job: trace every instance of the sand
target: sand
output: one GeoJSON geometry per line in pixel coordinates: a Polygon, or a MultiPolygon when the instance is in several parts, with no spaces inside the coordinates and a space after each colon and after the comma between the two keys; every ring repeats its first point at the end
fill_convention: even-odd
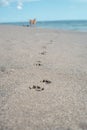
{"type": "Polygon", "coordinates": [[[47,29],[43,29],[34,27],[25,27],[11,26],[1,25],[0,28],[0,130],[87,130],[87,32],[65,31],[47,29]]]}

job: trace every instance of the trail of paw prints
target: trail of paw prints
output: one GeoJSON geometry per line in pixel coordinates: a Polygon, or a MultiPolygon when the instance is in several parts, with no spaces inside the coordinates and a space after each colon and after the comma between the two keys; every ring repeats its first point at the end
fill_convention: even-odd
{"type": "MultiPolygon", "coordinates": [[[[43,45],[45,46],[42,46],[43,51],[39,54],[44,55],[48,54],[47,53],[46,49],[47,51],[47,46],[43,45]]],[[[48,44],[53,44],[55,42],[52,40],[50,40],[48,44]]]]}

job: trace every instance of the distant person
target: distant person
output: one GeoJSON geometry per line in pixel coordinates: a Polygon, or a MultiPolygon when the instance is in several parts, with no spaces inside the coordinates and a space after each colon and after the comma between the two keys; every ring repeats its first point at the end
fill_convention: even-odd
{"type": "Polygon", "coordinates": [[[35,25],[36,23],[36,19],[32,19],[34,20],[30,19],[29,23],[31,24],[29,25],[35,25]]]}

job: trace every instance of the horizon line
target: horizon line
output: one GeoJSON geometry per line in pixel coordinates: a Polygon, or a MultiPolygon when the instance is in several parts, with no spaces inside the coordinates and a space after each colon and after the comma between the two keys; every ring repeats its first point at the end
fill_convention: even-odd
{"type": "MultiPolygon", "coordinates": [[[[37,20],[37,22],[51,22],[54,21],[52,22],[59,21],[87,21],[87,19],[61,19],[59,20],[37,20]]],[[[16,23],[19,22],[17,23],[25,22],[29,22],[27,21],[9,21],[5,22],[0,22],[0,24],[11,23],[16,23]]]]}

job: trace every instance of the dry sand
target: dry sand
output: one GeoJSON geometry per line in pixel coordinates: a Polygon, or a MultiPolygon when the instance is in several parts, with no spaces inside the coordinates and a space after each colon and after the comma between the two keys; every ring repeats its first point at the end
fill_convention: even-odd
{"type": "Polygon", "coordinates": [[[87,130],[87,32],[61,31],[44,29],[25,27],[9,26],[1,25],[0,28],[0,130],[87,130]]]}

